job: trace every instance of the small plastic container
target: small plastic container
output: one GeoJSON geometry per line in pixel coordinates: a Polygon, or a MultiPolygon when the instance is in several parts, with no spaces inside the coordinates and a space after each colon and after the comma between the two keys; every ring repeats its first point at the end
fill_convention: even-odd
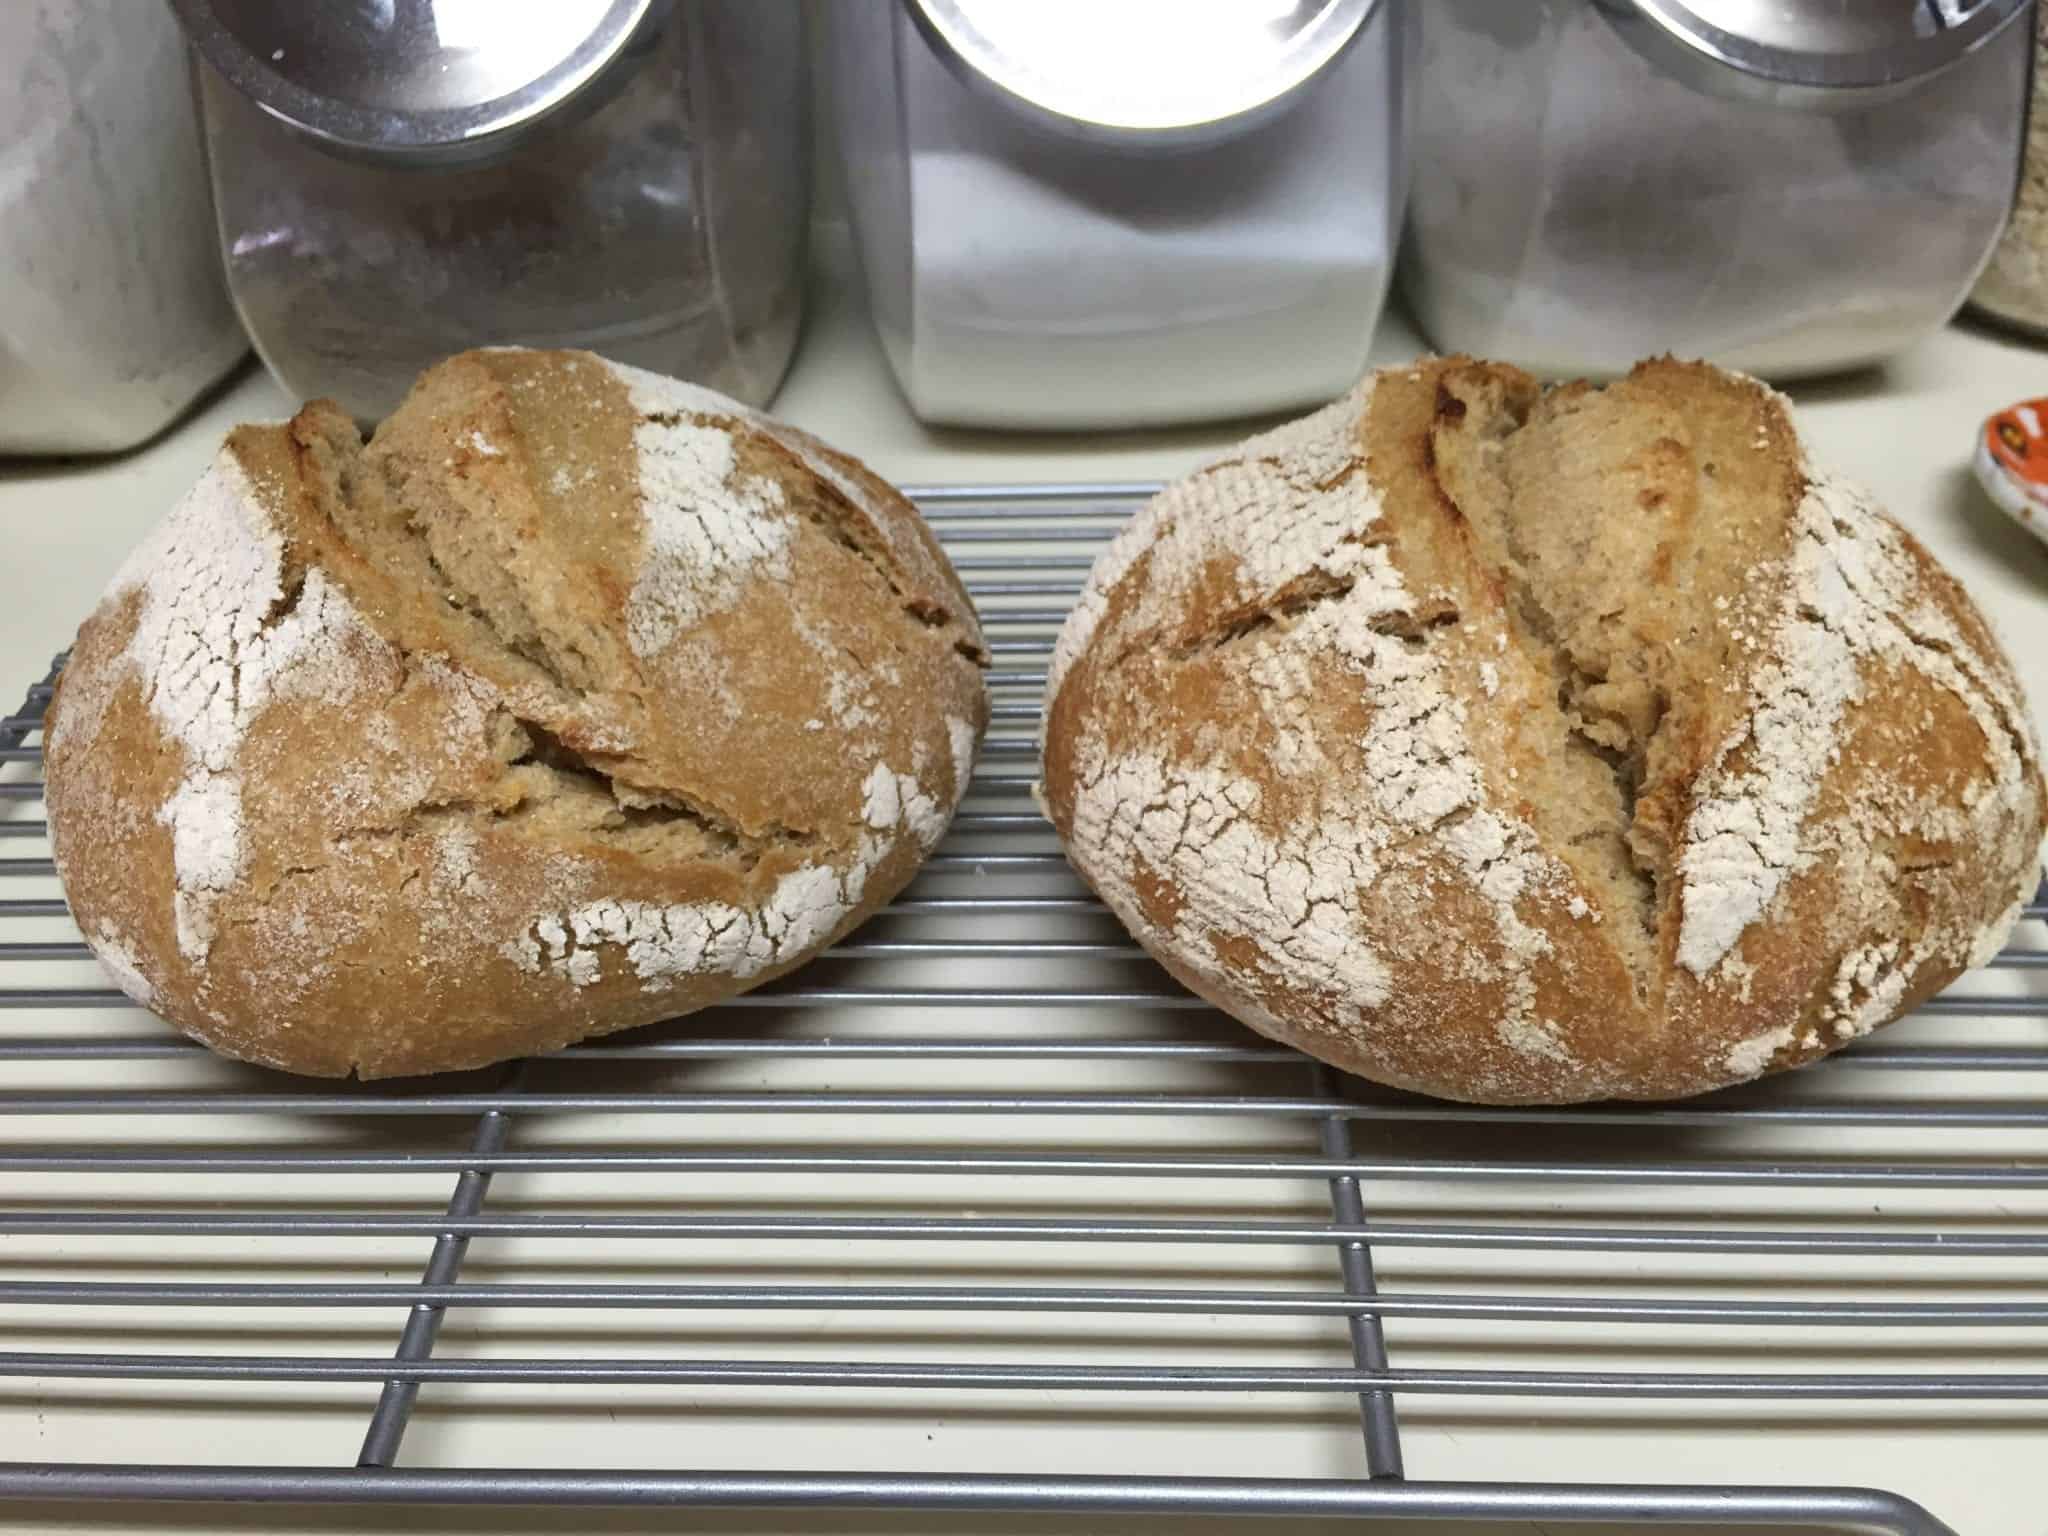
{"type": "Polygon", "coordinates": [[[2023,401],[1998,413],[1981,424],[1972,458],[1973,472],[1992,503],[2041,541],[2048,542],[2048,398],[2023,401]]]}
{"type": "Polygon", "coordinates": [[[166,426],[246,353],[248,345],[228,298],[214,237],[198,129],[176,23],[161,5],[120,0],[9,0],[0,6],[0,453],[107,452],[135,446],[166,426]]]}
{"type": "Polygon", "coordinates": [[[475,0],[401,0],[382,6],[277,6],[269,0],[175,0],[196,49],[220,239],[234,300],[263,359],[292,394],[332,396],[365,422],[387,414],[419,371],[450,352],[487,344],[583,347],[763,405],[773,396],[793,352],[800,318],[810,188],[801,13],[794,0],[568,0],[515,9],[475,0]]]}

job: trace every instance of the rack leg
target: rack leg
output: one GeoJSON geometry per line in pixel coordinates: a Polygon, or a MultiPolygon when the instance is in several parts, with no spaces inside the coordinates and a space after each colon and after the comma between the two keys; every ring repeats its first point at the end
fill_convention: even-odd
{"type": "MultiPolygon", "coordinates": [[[[1404,1474],[1396,1410],[1391,1393],[1383,1389],[1360,1393],[1360,1406],[1369,1475],[1376,1479],[1400,1479],[1404,1474]]],[[[1382,1321],[1376,1313],[1352,1313],[1348,1320],[1354,1360],[1359,1369],[1384,1372],[1389,1366],[1382,1321]]],[[[1376,1282],[1369,1248],[1363,1243],[1342,1243],[1337,1250],[1346,1293],[1356,1296],[1376,1294],[1376,1282]]],[[[1329,1179],[1333,1214],[1339,1225],[1361,1225],[1366,1218],[1356,1178],[1344,1175],[1329,1179]]],[[[1321,1153],[1331,1160],[1348,1159],[1352,1153],[1349,1124],[1342,1116],[1324,1116],[1319,1125],[1321,1153]]],[[[1335,1093],[1334,1073],[1318,1062],[1312,1066],[1313,1089],[1319,1096],[1335,1093]]]]}
{"type": "Polygon", "coordinates": [[[15,748],[33,731],[40,729],[55,682],[62,670],[66,656],[60,655],[40,682],[30,686],[19,712],[0,722],[0,747],[15,748]]]}
{"type": "MultiPolygon", "coordinates": [[[[393,1465],[417,1396],[418,1381],[385,1381],[356,1462],[359,1468],[384,1468],[393,1465]]],[[[393,1358],[402,1362],[423,1361],[430,1356],[445,1313],[440,1305],[417,1305],[409,1313],[393,1358]]],[[[456,1281],[469,1244],[469,1237],[446,1233],[438,1236],[421,1280],[428,1285],[449,1285],[456,1281]]],[[[492,1177],[488,1171],[469,1168],[460,1175],[446,1212],[453,1218],[479,1215],[492,1177]]],[[[469,1150],[485,1156],[503,1150],[510,1124],[504,1111],[493,1109],[481,1116],[469,1150]]],[[[505,1086],[515,1089],[520,1069],[515,1067],[505,1086]]]]}

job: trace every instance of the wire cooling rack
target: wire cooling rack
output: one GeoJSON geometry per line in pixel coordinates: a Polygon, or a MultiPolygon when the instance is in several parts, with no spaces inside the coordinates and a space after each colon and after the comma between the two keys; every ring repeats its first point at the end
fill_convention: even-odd
{"type": "Polygon", "coordinates": [[[954,834],[905,896],[800,976],[689,1020],[486,1074],[393,1085],[313,1084],[213,1060],[110,991],[68,921],[43,839],[39,740],[48,679],[0,727],[0,1456],[0,1501],[118,1499],[877,1507],[1762,1525],[1933,1534],[1949,1528],[1886,1485],[1933,1454],[1975,1517],[1987,1513],[1976,1463],[2048,1432],[2048,1004],[2040,904],[2006,954],[1915,1017],[1809,1071],[1683,1104],[1550,1110],[1447,1106],[1353,1083],[1237,1029],[1158,972],[1075,880],[1029,799],[1039,695],[1052,635],[1095,552],[1148,488],[1044,485],[918,491],[982,609],[994,650],[992,735],[954,834]],[[1566,1479],[1559,1467],[1660,1471],[1654,1485],[1566,1479]],[[1807,1486],[1809,1460],[1852,1469],[1840,1487],[1807,1486]]]}

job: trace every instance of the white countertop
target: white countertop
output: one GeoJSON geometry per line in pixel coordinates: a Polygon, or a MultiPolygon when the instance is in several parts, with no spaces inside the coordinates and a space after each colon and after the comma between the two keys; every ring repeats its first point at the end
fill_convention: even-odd
{"type": "MultiPolygon", "coordinates": [[[[2035,1403],[1928,1405],[1924,1412],[1768,1404],[1759,1419],[1741,1402],[1677,1410],[1596,1404],[1536,1427],[1545,1405],[1508,1399],[1471,1414],[1424,1402],[1407,1429],[1412,1474],[1564,1479],[1880,1483],[1919,1498],[1967,1536],[2040,1536],[2040,1453],[2048,1444],[2048,1407],[2035,1403]]],[[[1970,328],[1950,328],[1883,369],[1793,392],[1817,456],[1866,483],[1964,581],[2003,635],[2037,704],[2048,702],[2048,550],[2002,517],[1977,493],[1966,468],[1975,428],[1989,411],[2048,390],[2048,355],[1970,328]]],[[[64,644],[132,543],[196,476],[231,422],[285,415],[292,404],[253,366],[162,439],[118,460],[0,466],[0,511],[11,545],[0,616],[0,685],[14,698],[64,644]]],[[[905,483],[1154,480],[1177,473],[1257,424],[1083,438],[927,430],[906,413],[848,283],[819,282],[804,344],[775,410],[905,483]]],[[[1010,1446],[970,1413],[930,1423],[883,1411],[870,1422],[839,1420],[822,1453],[803,1418],[758,1417],[726,1430],[705,1416],[670,1418],[626,1392],[609,1424],[557,1424],[539,1387],[477,1423],[436,1415],[468,1392],[430,1388],[407,1463],[459,1465],[470,1453],[513,1464],[704,1465],[990,1468],[1010,1446]]],[[[191,1435],[167,1415],[203,1414],[227,1459],[272,1462],[350,1460],[366,1402],[361,1390],[192,1388],[172,1403],[118,1386],[101,1403],[87,1382],[28,1399],[0,1381],[0,1459],[191,1459],[191,1435]]],[[[0,1531],[674,1530],[866,1532],[1168,1530],[1167,1524],[789,1514],[682,1516],[529,1512],[0,1507],[0,1531]]],[[[1246,1475],[1357,1476],[1355,1420],[1344,1401],[1238,1420],[1229,1406],[1156,1424],[1140,1402],[1097,1417],[1039,1411],[1043,1450],[1022,1460],[1043,1470],[1212,1470],[1246,1475]]],[[[1887,1355],[1884,1369],[1999,1368],[2048,1371],[2048,1330],[1957,1330],[1928,1341],[1920,1359],[1887,1355]]],[[[1664,1220],[1713,1219],[1735,1197],[1682,1189],[1611,1192],[1609,1204],[1664,1220]]],[[[0,1311],[0,1349],[91,1348],[89,1322],[71,1318],[46,1339],[51,1314],[0,1311]]],[[[1528,1363],[1528,1350],[1489,1352],[1446,1325],[1415,1327],[1421,1348],[1458,1363],[1528,1363]]],[[[388,1351],[393,1319],[381,1312],[343,1317],[319,1337],[342,1352],[388,1351]]],[[[291,1353],[296,1344],[276,1313],[207,1322],[212,1348],[246,1325],[252,1348],[291,1353]]],[[[2011,1262],[1988,1264],[1956,1294],[2042,1293],[2039,1273],[2011,1262]]],[[[873,1324],[800,1314],[807,1339],[845,1332],[856,1358],[908,1347],[866,1337],[873,1324]]],[[[367,1275],[416,1276],[424,1245],[413,1239],[374,1243],[367,1275]]],[[[1969,1218],[2048,1225],[2048,1197],[2024,1191],[1969,1218]]],[[[1785,1341],[1786,1356],[1847,1370],[1859,1363],[1840,1338],[1785,1341]]],[[[1439,1195],[1470,1212],[1522,1214],[1517,1192],[1497,1186],[1439,1195]]],[[[0,1270],[27,1276],[67,1247],[0,1242],[0,1270]]],[[[1397,315],[1383,324],[1375,355],[1390,362],[1413,356],[1417,341],[1397,315]]],[[[1844,1285],[1883,1286],[1888,1267],[1845,1260],[1844,1285]]],[[[1284,1349],[1314,1325],[1232,1333],[1284,1349]]],[[[1773,1197],[1756,1215],[1785,1224],[1803,1208],[1796,1193],[1773,1197]]],[[[1437,1257],[1423,1279],[1483,1271],[1481,1260],[1437,1257]]],[[[373,1183],[323,1186],[323,1199],[380,1199],[373,1183]]],[[[1696,1367],[1677,1339],[1649,1345],[1673,1370],[1696,1367]]],[[[432,1209],[446,1185],[406,1184],[402,1198],[432,1209]]],[[[56,1123],[51,1140],[107,1134],[104,1125],[56,1123]]],[[[1889,1212],[1913,1207],[1912,1192],[1870,1193],[1889,1212]]],[[[1843,1153],[1884,1151],[1867,1132],[1843,1138],[1843,1153]]],[[[178,1191],[138,1179],[135,1198],[176,1198],[178,1191]]],[[[158,1348],[198,1347],[166,1321],[158,1348]]],[[[999,1322],[989,1346],[1029,1350],[999,1322]]],[[[2043,1044],[2035,1021],[2019,1021],[2011,1038],[2043,1044]]],[[[582,1131],[630,1145],[630,1125],[582,1131]]],[[[1126,1323],[1105,1317],[1096,1332],[1111,1347],[1126,1323]]],[[[1587,1284],[1613,1265],[1578,1255],[1587,1284]]],[[[75,1081],[76,1068],[35,1077],[36,1086],[75,1081]]],[[[1755,1351],[1734,1368],[1771,1369],[1775,1360],[1755,1351]]],[[[1544,1366],[1584,1364],[1559,1344],[1544,1366]]],[[[601,1266],[568,1266],[569,1278],[604,1279],[601,1266]]],[[[745,1202],[745,1184],[699,1193],[745,1202]]],[[[241,1124],[219,1130],[222,1142],[263,1131],[241,1124]]],[[[1208,1132],[1191,1125],[1173,1132],[1199,1148],[1208,1132]]],[[[548,1350],[535,1323],[522,1353],[548,1350]]],[[[1598,1354],[1591,1330],[1564,1336],[1598,1354]]],[[[1899,1026],[1938,1041],[1938,1024],[1899,1026]]],[[[639,1247],[605,1253],[652,1264],[639,1247]]],[[[133,1033],[136,1014],[106,1025],[133,1033]]],[[[1271,1283],[1248,1269],[1235,1284],[1271,1283]]]]}

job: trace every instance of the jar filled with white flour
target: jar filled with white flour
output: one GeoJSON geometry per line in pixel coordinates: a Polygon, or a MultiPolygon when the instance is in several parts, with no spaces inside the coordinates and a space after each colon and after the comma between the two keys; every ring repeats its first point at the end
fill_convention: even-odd
{"type": "Polygon", "coordinates": [[[1942,4],[1777,0],[1768,6],[1713,0],[1433,0],[1422,6],[1422,62],[1403,280],[1419,325],[1436,348],[1504,359],[1542,373],[1609,374],[1666,350],[1781,379],[1871,364],[1937,330],[1960,308],[2003,229],[2017,176],[2032,51],[2032,0],[1947,0],[1942,4]]]}
{"type": "Polygon", "coordinates": [[[127,449],[163,429],[248,351],[228,297],[213,236],[199,136],[176,25],[162,6],[119,0],[10,0],[0,6],[0,453],[88,452],[127,449]]]}

